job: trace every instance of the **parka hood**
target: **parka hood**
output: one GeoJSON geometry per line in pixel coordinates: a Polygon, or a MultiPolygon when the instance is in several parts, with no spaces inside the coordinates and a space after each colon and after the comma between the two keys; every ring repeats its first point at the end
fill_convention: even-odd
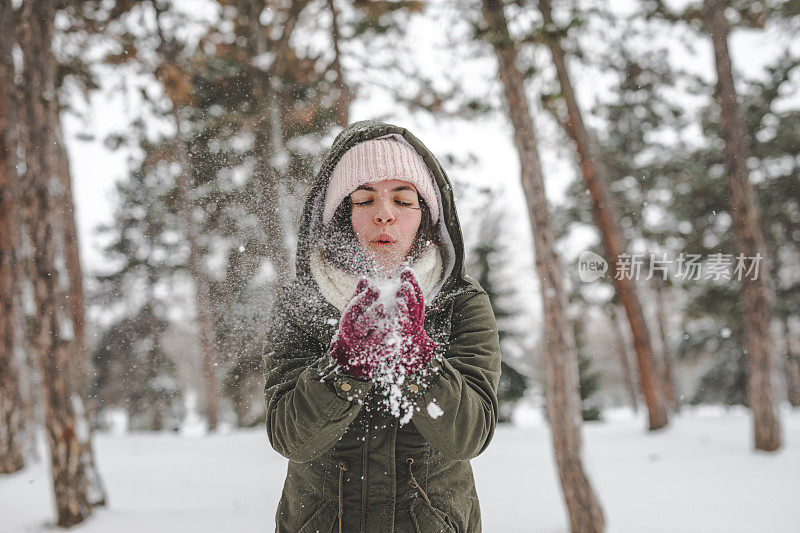
{"type": "Polygon", "coordinates": [[[315,237],[322,234],[322,215],[325,193],[332,171],[345,152],[360,142],[381,137],[392,136],[407,143],[421,156],[434,178],[440,204],[441,222],[438,226],[445,250],[440,249],[444,273],[435,295],[446,293],[461,285],[470,284],[467,280],[464,265],[464,247],[461,227],[455,208],[452,185],[446,173],[432,152],[414,135],[405,128],[376,120],[366,120],[353,123],[338,134],[326,156],[306,198],[299,232],[296,257],[296,269],[298,281],[312,279],[310,264],[311,247],[315,237]]]}

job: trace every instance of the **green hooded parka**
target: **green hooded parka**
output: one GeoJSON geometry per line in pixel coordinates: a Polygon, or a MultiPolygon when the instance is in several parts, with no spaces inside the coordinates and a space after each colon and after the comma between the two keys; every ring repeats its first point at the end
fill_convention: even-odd
{"type": "Polygon", "coordinates": [[[265,364],[266,427],[271,446],[289,460],[283,492],[276,513],[276,532],[480,532],[481,516],[470,460],[483,452],[491,441],[496,425],[498,408],[496,394],[501,366],[497,327],[489,298],[477,282],[465,274],[463,241],[449,179],[434,155],[412,133],[401,127],[377,121],[359,121],[347,127],[336,138],[307,197],[298,238],[295,280],[279,290],[272,307],[264,350],[265,364]],[[405,424],[377,404],[377,386],[341,371],[328,353],[340,316],[339,310],[324,298],[309,269],[310,246],[321,220],[322,202],[330,173],[345,151],[359,142],[391,134],[401,136],[420,154],[435,178],[441,203],[441,231],[448,249],[443,251],[445,276],[437,293],[425,306],[425,329],[438,346],[436,354],[423,373],[407,377],[402,386],[404,396],[417,404],[410,422],[405,424]]]}

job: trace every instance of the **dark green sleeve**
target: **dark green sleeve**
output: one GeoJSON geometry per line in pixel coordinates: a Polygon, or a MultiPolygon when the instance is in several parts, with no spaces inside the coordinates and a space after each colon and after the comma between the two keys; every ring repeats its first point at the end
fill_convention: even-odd
{"type": "Polygon", "coordinates": [[[496,427],[498,406],[496,393],[501,370],[501,357],[497,327],[493,311],[488,297],[484,291],[473,291],[459,297],[454,304],[449,345],[445,354],[444,360],[434,359],[420,378],[418,396],[419,412],[415,412],[412,419],[418,430],[430,444],[452,460],[469,460],[485,450],[492,438],[496,427]],[[428,410],[432,401],[442,410],[438,417],[436,408],[428,410]]]}
{"type": "Polygon", "coordinates": [[[275,303],[270,313],[271,319],[264,349],[265,373],[266,425],[269,440],[273,448],[282,455],[295,462],[307,462],[315,459],[330,449],[340,438],[361,409],[364,396],[372,384],[342,373],[333,372],[335,364],[329,354],[329,347],[324,347],[292,320],[286,308],[292,301],[282,295],[275,303]]]}

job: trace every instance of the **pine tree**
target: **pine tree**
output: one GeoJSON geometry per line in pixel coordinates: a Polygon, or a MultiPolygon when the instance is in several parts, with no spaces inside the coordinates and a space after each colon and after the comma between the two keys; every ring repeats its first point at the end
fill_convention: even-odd
{"type": "Polygon", "coordinates": [[[591,359],[583,353],[585,322],[581,319],[573,320],[573,329],[576,340],[576,349],[578,353],[578,370],[579,376],[580,394],[582,406],[582,419],[585,421],[597,421],[601,420],[601,406],[593,397],[599,389],[601,384],[601,377],[600,373],[594,370],[591,359]]]}
{"type": "Polygon", "coordinates": [[[583,355],[579,354],[579,372],[581,392],[582,408],[582,417],[584,421],[598,421],[602,419],[602,414],[600,405],[593,402],[592,397],[600,388],[600,374],[592,369],[591,359],[583,355]]]}
{"type": "Polygon", "coordinates": [[[125,409],[128,414],[130,428],[134,430],[152,430],[157,431],[167,428],[176,429],[181,419],[181,404],[182,392],[177,378],[175,364],[163,351],[160,341],[169,322],[157,316],[150,305],[145,305],[133,316],[124,318],[108,327],[100,340],[92,357],[96,374],[92,394],[104,409],[125,409]]]}
{"type": "Polygon", "coordinates": [[[166,426],[166,419],[180,411],[181,388],[178,384],[175,366],[165,353],[161,345],[168,323],[166,316],[169,301],[173,296],[169,290],[181,269],[180,256],[181,243],[173,237],[174,217],[165,206],[170,189],[167,181],[155,173],[135,171],[116,185],[119,201],[111,225],[99,229],[112,238],[103,251],[111,264],[119,265],[115,271],[97,274],[96,304],[116,310],[122,304],[133,309],[130,313],[121,315],[105,329],[92,355],[96,375],[91,389],[97,410],[123,407],[128,410],[130,428],[155,431],[166,426]]]}
{"type": "MultiPolygon", "coordinates": [[[[543,27],[536,32],[542,41],[550,50],[559,86],[558,100],[563,100],[563,111],[555,114],[575,146],[583,180],[591,200],[594,221],[600,233],[605,258],[612,273],[616,274],[623,258],[628,252],[628,242],[620,222],[621,216],[612,193],[609,176],[593,138],[585,125],[582,112],[578,104],[566,60],[566,51],[562,43],[570,27],[582,23],[575,9],[566,27],[554,24],[551,2],[547,0],[540,0],[538,5],[543,21],[543,27]]],[[[648,410],[650,431],[660,429],[668,423],[668,416],[660,391],[660,380],[656,371],[651,336],[645,316],[635,277],[613,275],[612,281],[621,305],[626,313],[632,334],[640,387],[648,410]]]]}
{"type": "MultiPolygon", "coordinates": [[[[632,50],[625,40],[639,27],[652,34],[673,31],[660,17],[648,18],[647,11],[633,15],[635,24],[617,24],[610,17],[605,28],[611,47],[583,57],[608,72],[615,73],[619,81],[608,91],[612,97],[600,102],[593,111],[606,126],[595,132],[618,199],[626,234],[657,257],[668,257],[673,263],[663,289],[665,304],[681,305],[682,339],[675,353],[678,359],[712,357],[715,362],[691,401],[744,402],[745,359],[735,354],[744,349],[742,314],[735,280],[689,279],[677,272],[679,254],[699,254],[705,263],[712,254],[735,255],[736,251],[731,235],[727,188],[720,178],[723,161],[719,151],[718,112],[711,96],[715,90],[703,80],[673,67],[665,49],[632,50]],[[696,113],[686,102],[706,99],[696,113]],[[702,140],[697,143],[696,129],[702,130],[702,140]]],[[[769,255],[774,264],[775,292],[779,295],[775,313],[778,318],[797,305],[795,284],[797,266],[786,259],[796,254],[796,245],[786,237],[797,231],[796,223],[788,220],[795,209],[793,195],[797,188],[797,169],[779,166],[793,150],[789,147],[797,142],[796,109],[781,102],[780,93],[786,90],[797,60],[787,53],[766,69],[765,80],[743,80],[741,98],[748,135],[752,140],[750,164],[759,179],[754,185],[769,255]]],[[[591,222],[588,204],[577,185],[568,190],[569,208],[558,217],[568,222],[591,222]]],[[[643,272],[649,265],[650,258],[646,257],[643,272]]]]}
{"type": "MultiPolygon", "coordinates": [[[[370,42],[370,55],[381,46],[392,49],[388,37],[401,33],[404,15],[420,11],[422,2],[373,2],[353,4],[302,1],[267,5],[246,0],[220,2],[220,19],[206,24],[197,43],[180,40],[176,27],[202,24],[172,2],[154,0],[135,4],[130,12],[149,22],[155,12],[162,24],[147,23],[135,32],[127,31],[125,23],[106,28],[105,34],[122,52],[107,55],[104,62],[160,84],[164,92],[153,91],[150,83],[131,89],[142,97],[141,114],[129,129],[108,141],[138,147],[143,157],[133,162],[133,170],[144,174],[138,179],[162,181],[166,189],[140,208],[164,213],[142,218],[162,218],[164,235],[192,230],[194,244],[179,252],[183,258],[174,264],[175,274],[168,282],[154,281],[159,287],[182,277],[191,277],[197,287],[207,284],[208,301],[210,310],[200,329],[218,354],[207,369],[206,385],[224,381],[222,391],[231,401],[240,423],[248,423],[244,414],[263,403],[258,393],[262,373],[256,361],[265,318],[275,286],[286,282],[292,276],[292,251],[304,194],[326,149],[325,140],[348,114],[344,106],[355,96],[341,57],[358,52],[347,41],[370,42]],[[299,35],[335,38],[333,57],[308,45],[313,39],[297,39],[299,35]],[[157,135],[138,126],[155,121],[171,123],[172,133],[157,135]],[[336,29],[319,24],[335,14],[336,29]]],[[[127,253],[147,244],[145,237],[127,253]]],[[[150,230],[141,226],[142,236],[150,230]]]]}
{"type": "MultiPolygon", "coordinates": [[[[766,245],[772,260],[772,277],[777,298],[774,315],[781,320],[797,315],[800,304],[800,295],[796,274],[799,265],[792,259],[797,254],[796,236],[800,235],[800,227],[791,214],[796,208],[795,194],[800,188],[800,170],[796,166],[782,170],[778,163],[794,151],[800,125],[800,111],[794,108],[777,111],[780,94],[791,82],[792,72],[798,72],[798,59],[784,54],[767,69],[768,77],[764,80],[745,80],[742,101],[749,139],[753,140],[751,146],[753,174],[760,177],[754,185],[755,193],[761,212],[766,245]]],[[[737,285],[723,281],[719,283],[703,283],[692,290],[692,300],[688,308],[681,357],[693,357],[700,353],[714,353],[715,362],[704,377],[693,401],[719,401],[729,404],[746,404],[746,366],[743,316],[739,301],[737,285]]],[[[724,201],[727,191],[716,175],[723,163],[718,155],[699,149],[688,155],[689,162],[684,168],[693,181],[684,180],[674,207],[694,230],[686,234],[687,248],[706,253],[736,253],[730,230],[730,215],[724,201]],[[710,161],[712,172],[707,172],[703,161],[710,161]],[[703,202],[695,201],[703,193],[703,202]]],[[[703,116],[704,131],[714,138],[716,119],[710,108],[703,116]]]]}
{"type": "Polygon", "coordinates": [[[487,191],[487,197],[480,211],[478,238],[468,255],[472,257],[471,273],[487,293],[497,321],[499,338],[503,359],[501,363],[501,375],[497,392],[499,407],[499,422],[510,422],[515,404],[523,395],[527,387],[527,380],[525,375],[515,368],[516,363],[511,360],[508,354],[513,352],[512,345],[522,336],[513,326],[512,321],[520,311],[519,307],[513,303],[514,290],[506,281],[514,278],[507,274],[506,262],[504,258],[508,256],[508,248],[503,243],[504,214],[497,207],[496,199],[487,191]]]}

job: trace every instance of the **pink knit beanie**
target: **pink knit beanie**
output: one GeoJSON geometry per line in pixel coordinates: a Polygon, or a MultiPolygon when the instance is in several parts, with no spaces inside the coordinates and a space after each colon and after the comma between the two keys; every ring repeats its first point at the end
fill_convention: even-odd
{"type": "Polygon", "coordinates": [[[437,222],[439,214],[438,198],[434,188],[434,179],[429,169],[417,151],[405,142],[388,137],[383,137],[357,143],[345,152],[333,170],[327,186],[323,212],[323,223],[327,224],[331,221],[336,210],[345,197],[366,183],[392,179],[398,179],[412,183],[429,208],[433,224],[437,222]]]}

